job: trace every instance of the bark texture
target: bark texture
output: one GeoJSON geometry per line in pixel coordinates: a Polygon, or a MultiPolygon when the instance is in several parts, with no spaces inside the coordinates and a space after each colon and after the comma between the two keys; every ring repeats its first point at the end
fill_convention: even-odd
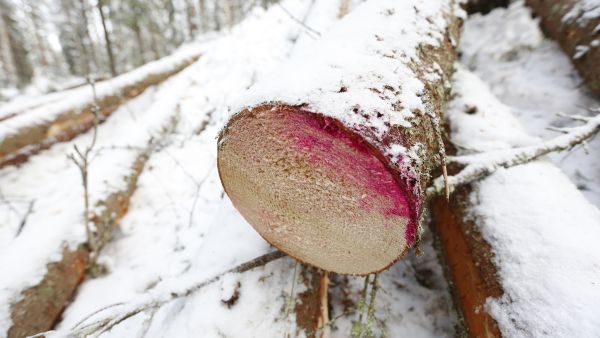
{"type": "Polygon", "coordinates": [[[383,270],[395,262],[415,242],[419,220],[425,203],[425,189],[441,166],[444,153],[440,126],[456,53],[455,49],[461,22],[457,15],[458,5],[451,1],[436,3],[382,1],[363,3],[344,19],[308,53],[297,62],[292,61],[273,79],[259,84],[248,93],[249,98],[225,127],[219,138],[218,166],[223,186],[236,207],[267,241],[295,258],[324,270],[347,274],[367,274],[383,270]],[[331,54],[338,46],[340,55],[331,54]],[[353,62],[339,61],[342,56],[353,62]],[[357,70],[354,64],[366,65],[357,70]]]}
{"type": "Polygon", "coordinates": [[[509,1],[507,0],[469,0],[463,5],[468,14],[480,13],[484,14],[488,13],[494,9],[500,7],[508,7],[509,1]]]}
{"type": "MultiPolygon", "coordinates": [[[[4,139],[0,140],[0,168],[10,165],[17,165],[26,161],[29,157],[49,148],[56,143],[69,141],[78,135],[87,131],[94,126],[95,120],[91,110],[93,102],[89,103],[77,109],[64,111],[53,120],[23,128],[4,139]]],[[[147,88],[163,81],[182,70],[194,62],[199,57],[192,57],[172,68],[163,72],[151,74],[142,80],[124,87],[113,94],[98,97],[96,103],[99,107],[99,119],[102,123],[121,105],[126,101],[139,95],[147,88]]]]}
{"type": "Polygon", "coordinates": [[[539,16],[541,28],[547,36],[557,41],[568,56],[589,88],[600,96],[600,6],[597,2],[582,0],[558,0],[554,1],[532,0],[525,1],[532,9],[535,15],[539,16]]]}
{"type": "Polygon", "coordinates": [[[432,212],[433,216],[432,229],[437,237],[438,247],[445,269],[445,273],[450,285],[455,306],[461,319],[464,329],[469,337],[502,337],[495,319],[486,310],[485,304],[488,297],[499,298],[503,293],[502,288],[497,278],[496,268],[492,260],[491,247],[482,237],[474,222],[465,218],[468,206],[470,186],[461,186],[453,194],[451,200],[447,201],[444,197],[436,197],[432,203],[432,212]]]}

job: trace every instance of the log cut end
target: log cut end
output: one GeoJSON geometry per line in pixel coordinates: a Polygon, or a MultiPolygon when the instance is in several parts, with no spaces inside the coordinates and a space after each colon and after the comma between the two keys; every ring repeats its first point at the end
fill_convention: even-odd
{"type": "Polygon", "coordinates": [[[219,141],[218,167],[223,186],[235,206],[250,224],[268,241],[281,250],[301,261],[328,271],[346,274],[366,274],[383,270],[397,260],[413,242],[416,230],[416,223],[410,210],[412,198],[393,172],[387,167],[384,157],[357,135],[348,130],[337,120],[306,111],[299,107],[265,105],[237,114],[229,123],[219,141]]]}

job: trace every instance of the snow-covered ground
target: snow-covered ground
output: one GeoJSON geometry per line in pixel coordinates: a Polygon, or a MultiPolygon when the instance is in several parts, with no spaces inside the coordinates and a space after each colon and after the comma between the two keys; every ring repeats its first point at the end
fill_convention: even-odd
{"type": "MultiPolygon", "coordinates": [[[[166,137],[165,145],[152,155],[140,177],[128,211],[114,237],[101,254],[99,261],[109,269],[106,275],[85,281],[57,327],[64,333],[89,314],[107,305],[139,299],[205,279],[273,249],[238,214],[222,191],[216,168],[216,136],[238,95],[291,56],[309,46],[337,20],[338,2],[325,0],[309,1],[287,0],[265,12],[259,9],[221,38],[204,42],[202,59],[162,84],[151,88],[116,111],[98,130],[98,154],[91,168],[91,198],[96,202],[124,185],[123,178],[139,150],[171,116],[179,115],[176,131],[166,137]]],[[[19,291],[40,281],[47,263],[59,259],[62,245],[73,245],[84,241],[82,190],[78,171],[66,157],[74,144],[88,145],[92,133],[87,133],[70,142],[56,145],[35,157],[21,167],[0,169],[0,265],[8,272],[0,276],[0,338],[10,326],[9,305],[18,299],[19,291]],[[18,229],[31,201],[35,201],[23,230],[18,229]]],[[[546,138],[555,135],[544,128],[569,122],[554,116],[556,112],[587,114],[582,107],[595,107],[599,103],[586,94],[570,63],[554,43],[545,39],[528,13],[519,2],[508,10],[499,9],[486,16],[469,17],[462,40],[462,62],[478,74],[531,134],[546,138]]],[[[294,279],[295,262],[287,257],[243,274],[233,274],[191,296],[171,302],[155,311],[144,312],[122,323],[104,336],[192,337],[201,333],[205,337],[279,337],[298,334],[293,318],[284,311],[287,300],[303,290],[294,279]],[[231,308],[221,301],[230,299],[239,282],[239,298],[231,308]]],[[[456,320],[445,279],[429,238],[423,242],[425,257],[417,258],[411,254],[380,275],[381,290],[378,295],[376,317],[383,322],[381,329],[391,337],[454,337],[456,320]]],[[[551,157],[592,202],[600,206],[600,163],[580,149],[565,158],[565,154],[551,157]]],[[[363,278],[341,277],[332,280],[332,337],[348,337],[355,315],[344,300],[358,301],[363,278]]],[[[486,141],[512,146],[535,142],[535,138],[514,128],[502,129],[511,135],[494,135],[501,129],[483,128],[476,148],[486,141]]],[[[497,303],[497,318],[510,322],[515,314],[497,303]]],[[[591,236],[580,243],[591,249],[574,253],[595,255],[591,236]]],[[[524,196],[528,187],[539,187],[544,182],[521,180],[524,196]]],[[[590,154],[600,153],[600,140],[588,144],[590,154]]],[[[566,188],[576,202],[584,205],[585,199],[574,190],[566,188]]],[[[529,302],[516,311],[537,312],[528,306],[547,306],[529,302]]],[[[120,311],[119,306],[100,312],[97,316],[120,311]]],[[[586,268],[590,275],[598,271],[583,264],[572,269],[586,268]]],[[[501,188],[506,181],[500,175],[492,180],[501,181],[494,186],[501,188]]],[[[544,239],[550,241],[563,234],[556,231],[544,239]]],[[[492,197],[506,192],[502,188],[489,192],[492,197]]],[[[570,184],[565,178],[556,178],[562,187],[570,184]]],[[[596,216],[586,208],[586,222],[596,216]]],[[[535,207],[554,209],[557,205],[544,205],[535,207]]],[[[531,273],[538,273],[557,272],[542,269],[531,273]]],[[[594,306],[594,299],[582,300],[594,306]]],[[[502,250],[514,250],[506,245],[502,250]]]]}
{"type": "MultiPolygon", "coordinates": [[[[546,139],[557,136],[556,132],[546,129],[551,126],[560,127],[573,123],[569,119],[558,117],[556,113],[575,114],[587,116],[593,114],[586,109],[600,107],[600,100],[591,95],[576,72],[568,58],[554,41],[544,38],[536,20],[532,19],[530,10],[520,1],[516,1],[507,9],[499,8],[486,15],[475,14],[466,21],[461,41],[461,62],[482,79],[501,102],[509,106],[512,112],[519,120],[529,134],[546,139]]],[[[600,208],[600,137],[585,145],[569,152],[550,155],[553,162],[562,169],[592,203],[600,208]]]]}

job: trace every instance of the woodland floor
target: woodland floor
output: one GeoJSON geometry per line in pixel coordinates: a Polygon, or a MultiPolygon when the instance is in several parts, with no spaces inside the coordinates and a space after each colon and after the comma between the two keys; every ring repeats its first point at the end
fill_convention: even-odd
{"type": "MultiPolygon", "coordinates": [[[[198,61],[161,84],[152,87],[120,108],[98,128],[97,152],[90,168],[90,198],[94,204],[122,187],[138,152],[152,139],[159,144],[141,174],[128,211],[113,239],[102,251],[99,262],[108,268],[105,275],[85,281],[64,313],[58,328],[69,328],[90,313],[107,305],[128,300],[149,290],[169,290],[192,280],[202,280],[270,250],[269,246],[239,215],[223,192],[216,168],[216,138],[236,94],[245,89],[284,60],[297,49],[307,47],[316,37],[312,30],[324,31],[336,20],[337,2],[319,1],[311,8],[301,1],[283,1],[286,12],[276,5],[267,12],[256,11],[230,32],[201,43],[204,54],[198,61]],[[174,131],[159,137],[161,127],[176,120],[174,131]],[[309,30],[291,19],[288,13],[305,20],[309,30]]],[[[48,263],[59,259],[63,244],[74,246],[84,241],[82,186],[77,168],[66,158],[75,145],[85,146],[91,139],[91,131],[68,142],[59,144],[33,157],[25,164],[0,170],[0,265],[5,273],[0,274],[0,338],[10,326],[9,305],[19,298],[20,291],[39,282],[48,263]]],[[[584,114],[584,108],[598,106],[600,102],[589,95],[566,57],[555,43],[544,38],[528,11],[518,2],[509,9],[498,9],[486,15],[475,15],[467,19],[461,43],[461,63],[481,77],[531,135],[547,138],[556,135],[546,127],[563,125],[567,121],[554,115],[559,112],[584,114]]],[[[296,333],[295,321],[285,310],[288,300],[303,291],[294,279],[296,263],[290,258],[286,258],[243,274],[232,275],[184,299],[174,301],[152,313],[139,314],[110,331],[106,336],[191,337],[202,331],[204,337],[280,337],[296,333]],[[231,298],[238,284],[239,299],[229,308],[223,301],[231,298]]],[[[430,237],[426,235],[423,257],[417,258],[411,253],[380,276],[381,288],[376,304],[376,316],[389,337],[452,337],[455,332],[456,319],[447,285],[430,237]]],[[[600,143],[598,139],[569,153],[552,155],[550,159],[567,174],[592,204],[600,208],[600,143]]],[[[358,301],[364,278],[336,276],[332,279],[331,296],[332,337],[347,337],[356,315],[348,311],[350,303],[358,301]]],[[[61,100],[61,94],[55,94],[48,100],[61,100]]]]}

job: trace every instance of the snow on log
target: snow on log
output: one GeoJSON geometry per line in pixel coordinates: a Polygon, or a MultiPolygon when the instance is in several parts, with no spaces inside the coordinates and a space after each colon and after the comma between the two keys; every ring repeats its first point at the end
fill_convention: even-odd
{"type": "MultiPolygon", "coordinates": [[[[11,315],[12,325],[8,330],[8,338],[29,336],[52,329],[59,319],[63,311],[72,298],[80,284],[84,280],[85,274],[91,267],[90,250],[86,244],[82,244],[73,249],[65,248],[61,260],[48,264],[44,278],[36,285],[23,291],[19,301],[11,305],[11,315]]],[[[92,219],[96,229],[98,244],[100,248],[107,244],[112,237],[113,233],[128,210],[130,200],[136,188],[138,179],[151,153],[153,145],[149,145],[147,149],[141,152],[137,157],[126,180],[127,184],[124,190],[114,192],[98,204],[97,213],[92,219]]]]}
{"type": "Polygon", "coordinates": [[[600,94],[600,48],[600,3],[596,0],[559,0],[555,1],[527,0],[526,2],[541,20],[540,24],[545,34],[557,41],[571,60],[586,83],[595,93],[600,94]]]}
{"type": "Polygon", "coordinates": [[[426,188],[434,171],[439,170],[443,157],[439,123],[449,87],[463,10],[453,1],[408,1],[374,0],[362,4],[343,19],[310,48],[292,58],[283,68],[252,87],[232,110],[235,114],[229,121],[219,137],[218,162],[220,177],[225,190],[235,206],[251,225],[270,243],[299,260],[328,271],[347,274],[366,274],[383,270],[398,260],[415,241],[426,188]]]}
{"type": "MultiPolygon", "coordinates": [[[[600,232],[600,211],[590,204],[562,172],[551,164],[538,161],[506,169],[500,168],[488,177],[473,184],[458,187],[449,204],[442,196],[433,200],[433,228],[441,245],[441,251],[457,307],[463,318],[468,335],[474,337],[536,337],[549,335],[553,337],[594,337],[600,335],[600,320],[596,314],[600,311],[600,291],[594,283],[600,278],[600,249],[596,242],[600,232]]],[[[526,134],[511,113],[511,109],[498,101],[479,78],[460,67],[453,80],[453,98],[446,113],[452,129],[452,141],[472,151],[484,152],[505,150],[508,154],[515,147],[540,143],[537,139],[526,134]]]]}
{"type": "MultiPolygon", "coordinates": [[[[59,100],[23,113],[4,121],[0,125],[0,168],[9,165],[19,164],[27,160],[30,156],[50,147],[57,142],[65,142],[88,130],[94,126],[95,120],[91,110],[94,101],[91,86],[84,86],[59,100]]],[[[99,107],[99,117],[101,122],[110,116],[124,101],[135,97],[142,93],[146,88],[161,82],[185,68],[197,60],[200,54],[200,48],[188,46],[175,54],[145,65],[130,72],[96,85],[97,97],[96,103],[99,107]]]]}

